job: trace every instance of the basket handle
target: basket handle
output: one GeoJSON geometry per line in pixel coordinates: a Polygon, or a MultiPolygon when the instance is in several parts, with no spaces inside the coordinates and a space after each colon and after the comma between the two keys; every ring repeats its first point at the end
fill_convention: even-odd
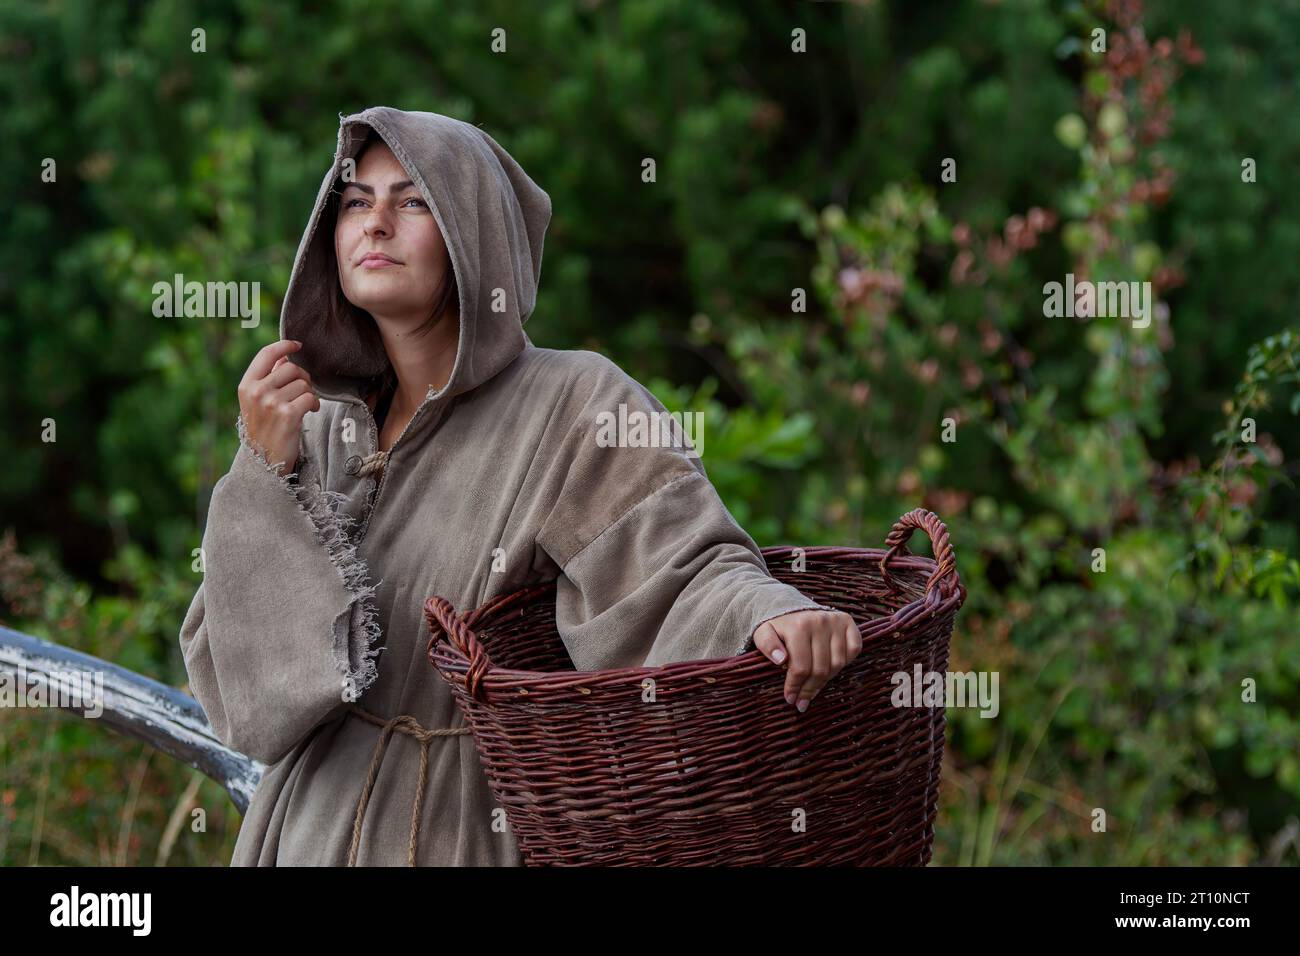
{"type": "Polygon", "coordinates": [[[466,676],[467,690],[474,697],[481,700],[481,683],[493,666],[484,647],[473,632],[456,613],[451,602],[439,596],[432,596],[426,600],[424,607],[427,622],[432,634],[428,646],[428,654],[431,659],[434,648],[440,637],[438,630],[446,634],[457,649],[467,658],[469,665],[466,676]]]}
{"type": "MultiPolygon", "coordinates": [[[[926,585],[926,595],[930,594],[941,582],[956,589],[962,588],[956,567],[955,556],[945,523],[934,513],[921,507],[901,516],[890,531],[885,540],[888,551],[880,561],[881,576],[891,591],[895,586],[888,569],[888,562],[898,555],[910,555],[905,545],[915,529],[923,529],[930,538],[937,566],[926,585]]],[[[944,591],[949,592],[950,588],[945,586],[944,591]]]]}

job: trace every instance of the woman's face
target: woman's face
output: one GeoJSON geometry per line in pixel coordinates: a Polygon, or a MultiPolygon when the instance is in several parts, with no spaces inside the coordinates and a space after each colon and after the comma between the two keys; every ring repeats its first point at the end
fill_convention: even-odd
{"type": "Polygon", "coordinates": [[[432,213],[413,181],[386,144],[380,142],[370,145],[357,165],[353,182],[344,184],[335,229],[335,248],[343,294],[352,304],[375,315],[427,319],[435,307],[435,295],[450,264],[445,243],[432,213]]]}

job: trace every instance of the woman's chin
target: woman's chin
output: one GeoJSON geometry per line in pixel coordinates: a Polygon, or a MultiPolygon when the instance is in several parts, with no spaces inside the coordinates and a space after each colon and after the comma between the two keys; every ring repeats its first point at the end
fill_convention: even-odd
{"type": "Polygon", "coordinates": [[[348,300],[356,307],[370,313],[371,315],[398,316],[416,312],[421,308],[423,300],[418,297],[407,294],[392,294],[398,290],[380,288],[376,289],[367,282],[366,285],[371,287],[354,290],[348,296],[348,300]]]}

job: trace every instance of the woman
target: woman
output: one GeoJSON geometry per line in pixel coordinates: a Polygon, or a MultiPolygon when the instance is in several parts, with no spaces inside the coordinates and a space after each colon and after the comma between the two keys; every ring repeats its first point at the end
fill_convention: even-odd
{"type": "Polygon", "coordinates": [[[450,690],[427,661],[423,601],[440,594],[462,612],[527,584],[556,579],[558,629],[579,671],[735,655],[753,645],[787,671],[787,701],[801,709],[862,647],[852,619],[771,578],[753,541],[730,517],[695,457],[682,447],[606,447],[595,439],[601,412],[665,410],[650,392],[599,353],[536,348],[521,328],[535,304],[550,199],[488,134],[447,116],[376,107],[341,120],[337,151],[299,248],[281,315],[281,340],[258,351],[239,386],[238,448],[231,469],[214,487],[204,539],[205,575],[179,636],[192,689],[221,741],[269,765],[244,817],[233,865],[521,864],[450,690]],[[415,731],[460,730],[422,741],[415,731]]]}

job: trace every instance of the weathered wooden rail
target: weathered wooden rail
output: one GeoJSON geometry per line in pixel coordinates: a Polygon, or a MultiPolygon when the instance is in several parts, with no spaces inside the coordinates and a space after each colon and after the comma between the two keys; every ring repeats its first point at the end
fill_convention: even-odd
{"type": "Polygon", "coordinates": [[[43,687],[48,701],[67,696],[65,675],[70,673],[102,675],[102,699],[95,699],[95,705],[102,705],[102,715],[87,717],[84,706],[64,706],[60,708],[85,718],[99,721],[114,730],[148,744],[179,761],[188,764],[223,786],[242,815],[246,809],[266,765],[225,746],[216,738],[200,705],[191,697],[171,687],[85,653],[21,633],[0,625],[0,675],[17,685],[22,680],[28,688],[43,687]]]}

